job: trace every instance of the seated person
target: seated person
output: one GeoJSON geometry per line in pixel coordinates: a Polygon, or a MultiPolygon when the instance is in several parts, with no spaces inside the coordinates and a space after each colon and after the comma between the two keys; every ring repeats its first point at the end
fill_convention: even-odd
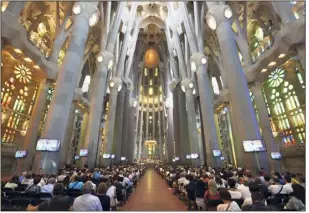
{"type": "Polygon", "coordinates": [[[68,186],[68,190],[76,189],[77,190],[82,190],[84,184],[79,180],[79,176],[77,175],[73,175],[72,177],[72,181],[68,186]]]}
{"type": "Polygon", "coordinates": [[[223,204],[219,204],[217,207],[217,211],[241,211],[240,207],[239,206],[236,202],[231,200],[231,195],[228,190],[224,189],[223,189],[219,191],[220,197],[223,202],[223,204]]]}
{"type": "Polygon", "coordinates": [[[275,178],[273,179],[274,183],[274,184],[269,186],[268,188],[269,194],[270,192],[273,197],[280,194],[288,194],[292,192],[290,188],[292,186],[283,187],[285,186],[280,183],[280,179],[279,178],[275,178]]]}
{"type": "Polygon", "coordinates": [[[16,175],[14,175],[11,179],[10,181],[5,184],[4,188],[11,188],[13,190],[20,184],[19,179],[20,178],[16,175]]]}
{"type": "Polygon", "coordinates": [[[33,184],[29,185],[28,186],[25,190],[25,192],[32,192],[39,193],[41,189],[39,185],[37,184],[39,184],[41,180],[41,176],[38,175],[34,177],[33,184]]]}
{"type": "Polygon", "coordinates": [[[63,194],[64,187],[63,184],[60,183],[56,183],[53,188],[53,193],[52,191],[53,197],[49,200],[47,200],[41,203],[40,205],[36,206],[28,205],[27,211],[31,211],[69,211],[73,201],[70,197],[61,195],[63,194]]]}
{"type": "Polygon", "coordinates": [[[102,211],[102,206],[100,201],[98,197],[93,195],[92,194],[93,190],[92,189],[92,183],[90,182],[86,182],[83,186],[82,192],[83,190],[83,195],[80,196],[75,199],[73,203],[72,209],[75,211],[102,211]]]}
{"type": "Polygon", "coordinates": [[[262,193],[258,191],[255,191],[251,193],[252,203],[248,205],[246,205],[242,207],[242,211],[269,211],[276,210],[269,207],[266,204],[265,206],[265,201],[264,197],[262,193]]]}
{"type": "MultiPolygon", "coordinates": [[[[249,205],[251,205],[253,203],[252,198],[252,193],[255,192],[260,192],[260,186],[258,184],[254,183],[250,183],[249,186],[249,188],[251,195],[250,197],[245,199],[242,205],[242,207],[249,205]]],[[[264,199],[264,204],[267,205],[266,199],[265,201],[264,199]]]]}
{"type": "Polygon", "coordinates": [[[48,184],[42,187],[41,188],[41,192],[44,193],[52,193],[54,185],[56,181],[55,178],[51,177],[53,178],[49,178],[48,180],[48,184]]]}
{"type": "Polygon", "coordinates": [[[110,197],[107,195],[106,194],[108,187],[109,186],[105,183],[100,183],[98,187],[97,195],[101,203],[103,211],[110,211],[110,197]]]}
{"type": "Polygon", "coordinates": [[[299,184],[292,184],[293,192],[290,197],[290,198],[284,208],[285,209],[293,211],[305,211],[305,188],[299,184]]]}
{"type": "Polygon", "coordinates": [[[21,184],[30,185],[32,185],[33,181],[32,176],[29,172],[28,175],[27,173],[25,177],[22,181],[21,184]]]}
{"type": "Polygon", "coordinates": [[[236,188],[236,181],[234,179],[230,178],[228,180],[229,190],[228,190],[231,195],[231,199],[242,199],[242,195],[240,191],[237,189],[236,188]]]}
{"type": "Polygon", "coordinates": [[[215,181],[215,180],[212,179],[208,181],[208,189],[205,193],[204,198],[204,202],[206,206],[206,210],[209,211],[216,211],[216,207],[215,207],[208,205],[209,201],[217,201],[221,199],[218,190],[217,185],[215,181]]]}

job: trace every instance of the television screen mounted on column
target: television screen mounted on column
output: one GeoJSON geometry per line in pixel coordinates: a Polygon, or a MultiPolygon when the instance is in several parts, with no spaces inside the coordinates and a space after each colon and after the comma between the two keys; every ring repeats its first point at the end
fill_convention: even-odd
{"type": "Polygon", "coordinates": [[[88,154],[88,150],[86,149],[81,149],[80,152],[80,157],[86,157],[88,154]]]}
{"type": "Polygon", "coordinates": [[[36,151],[44,151],[55,152],[59,151],[60,144],[60,140],[54,139],[39,139],[36,146],[36,151]]]}
{"type": "Polygon", "coordinates": [[[262,140],[245,140],[247,141],[243,141],[243,145],[245,153],[246,152],[261,152],[266,151],[266,146],[265,148],[264,141],[262,140]]]}
{"type": "Polygon", "coordinates": [[[15,158],[17,159],[22,158],[26,158],[27,154],[27,150],[17,150],[15,154],[15,158]]]}
{"type": "Polygon", "coordinates": [[[221,157],[222,155],[221,150],[213,150],[213,156],[216,157],[221,157]]]}

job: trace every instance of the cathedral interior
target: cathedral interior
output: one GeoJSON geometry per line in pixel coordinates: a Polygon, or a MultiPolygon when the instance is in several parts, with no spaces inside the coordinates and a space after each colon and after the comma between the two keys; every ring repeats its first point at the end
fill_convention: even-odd
{"type": "Polygon", "coordinates": [[[37,172],[41,169],[50,173],[55,172],[66,164],[71,164],[81,167],[87,164],[89,168],[113,164],[132,163],[142,159],[155,159],[172,164],[208,165],[214,167],[222,167],[228,164],[256,171],[261,168],[268,170],[288,170],[292,172],[305,172],[305,114],[305,1],[263,1],[259,2],[219,1],[214,2],[202,1],[157,2],[121,1],[85,2],[57,1],[2,1],[1,10],[1,174],[6,176],[31,170],[37,172]],[[25,151],[26,155],[17,157],[25,151]]]}

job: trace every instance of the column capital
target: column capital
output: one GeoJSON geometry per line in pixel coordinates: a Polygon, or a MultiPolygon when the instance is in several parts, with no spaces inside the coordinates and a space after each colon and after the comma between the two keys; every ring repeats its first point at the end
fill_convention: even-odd
{"type": "Polygon", "coordinates": [[[122,89],[123,83],[121,79],[117,77],[113,77],[109,82],[109,85],[110,89],[117,88],[118,88],[118,92],[119,91],[122,89]]]}
{"type": "Polygon", "coordinates": [[[193,80],[189,78],[186,78],[182,80],[181,83],[181,88],[183,92],[191,91],[193,93],[195,89],[195,85],[193,80]]]}
{"type": "Polygon", "coordinates": [[[98,12],[98,2],[75,2],[73,6],[73,14],[76,16],[80,16],[86,18],[90,18],[90,17],[93,13],[98,12]],[[76,11],[75,9],[76,7],[76,11]]]}
{"type": "Polygon", "coordinates": [[[113,64],[114,55],[110,52],[106,50],[103,50],[105,51],[99,53],[97,56],[97,61],[98,63],[102,63],[110,69],[111,69],[111,68],[113,64]]]}
{"type": "Polygon", "coordinates": [[[205,65],[207,62],[207,58],[203,53],[199,52],[195,52],[195,54],[194,52],[190,58],[191,64],[191,69],[194,73],[201,65],[205,65]]]}
{"type": "Polygon", "coordinates": [[[206,20],[208,25],[212,30],[216,30],[217,26],[221,24],[219,23],[226,21],[230,21],[233,14],[231,9],[230,6],[225,4],[226,5],[215,5],[209,8],[209,9],[206,15],[206,20]]]}
{"type": "Polygon", "coordinates": [[[176,90],[177,90],[177,86],[179,85],[180,81],[180,79],[173,79],[171,83],[170,82],[169,87],[171,91],[176,90]]]}

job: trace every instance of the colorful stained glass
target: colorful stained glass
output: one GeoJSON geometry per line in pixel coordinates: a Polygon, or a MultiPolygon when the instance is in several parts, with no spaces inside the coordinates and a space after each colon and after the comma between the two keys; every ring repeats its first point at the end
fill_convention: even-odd
{"type": "Polygon", "coordinates": [[[277,69],[271,73],[270,74],[268,78],[268,85],[271,87],[278,87],[284,80],[285,75],[285,71],[281,68],[279,68],[277,69]]]}

